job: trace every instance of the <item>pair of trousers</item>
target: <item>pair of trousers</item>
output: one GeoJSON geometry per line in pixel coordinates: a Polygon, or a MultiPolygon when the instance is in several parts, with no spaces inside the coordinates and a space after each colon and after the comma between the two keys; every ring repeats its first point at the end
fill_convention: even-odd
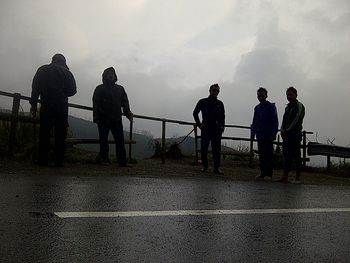
{"type": "Polygon", "coordinates": [[[263,177],[267,176],[272,177],[273,171],[273,141],[271,140],[258,140],[258,148],[259,160],[261,175],[263,177]]]}
{"type": "Polygon", "coordinates": [[[50,136],[53,129],[54,132],[54,161],[55,165],[62,165],[64,161],[65,147],[65,141],[67,136],[68,118],[68,106],[63,105],[54,109],[48,109],[43,105],[40,111],[40,118],[39,141],[39,162],[43,164],[47,164],[49,160],[50,142],[50,136]]]}
{"type": "Polygon", "coordinates": [[[100,157],[105,161],[109,160],[109,152],[108,137],[110,130],[112,134],[114,139],[115,144],[115,148],[117,159],[118,164],[121,166],[125,166],[127,162],[126,161],[126,152],[124,143],[124,139],[123,126],[121,121],[118,121],[114,122],[99,122],[98,125],[99,134],[100,150],[100,157]]]}
{"type": "Polygon", "coordinates": [[[286,173],[290,172],[292,168],[293,160],[295,163],[295,169],[298,175],[298,173],[300,173],[302,163],[301,156],[301,147],[302,133],[297,132],[295,133],[288,133],[286,138],[284,138],[282,146],[283,146],[284,166],[284,172],[286,173]]]}
{"type": "Polygon", "coordinates": [[[217,129],[202,129],[201,132],[201,156],[202,164],[204,168],[208,168],[208,156],[207,158],[209,144],[211,143],[212,152],[214,165],[214,170],[216,170],[220,167],[221,151],[221,140],[222,134],[221,130],[217,129]]]}

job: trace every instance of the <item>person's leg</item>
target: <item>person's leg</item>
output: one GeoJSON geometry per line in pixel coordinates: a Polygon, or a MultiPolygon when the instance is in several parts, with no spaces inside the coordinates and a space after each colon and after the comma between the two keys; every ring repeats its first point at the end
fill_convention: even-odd
{"type": "Polygon", "coordinates": [[[294,141],[293,146],[294,144],[294,153],[293,155],[295,162],[296,176],[295,181],[300,181],[301,171],[302,164],[301,153],[301,136],[297,136],[294,141]]]}
{"type": "Polygon", "coordinates": [[[109,153],[108,136],[110,128],[110,125],[107,123],[99,122],[98,124],[99,138],[100,150],[99,154],[102,161],[103,162],[109,162],[109,153]]]}
{"type": "Polygon", "coordinates": [[[263,140],[259,140],[258,142],[258,146],[259,162],[261,174],[257,177],[259,178],[263,178],[267,176],[270,177],[272,176],[272,171],[270,171],[270,145],[269,141],[263,140]]]}
{"type": "Polygon", "coordinates": [[[50,122],[40,120],[39,137],[39,151],[38,164],[41,165],[47,165],[48,163],[49,158],[50,140],[50,134],[52,126],[50,122]]]}
{"type": "Polygon", "coordinates": [[[39,151],[38,164],[41,165],[47,165],[48,163],[49,158],[50,140],[50,135],[52,127],[52,122],[50,119],[49,113],[45,108],[43,105],[40,110],[40,118],[39,139],[39,143],[38,141],[39,147],[39,151]]]}
{"type": "Polygon", "coordinates": [[[55,114],[53,115],[54,129],[55,142],[54,143],[54,160],[55,166],[63,166],[65,150],[65,144],[67,135],[68,119],[68,105],[61,105],[61,107],[57,107],[56,110],[55,114]]]}
{"type": "Polygon", "coordinates": [[[288,176],[290,169],[291,171],[291,167],[293,160],[293,146],[291,141],[289,138],[285,138],[283,141],[282,146],[283,155],[284,159],[283,176],[277,181],[282,182],[288,182],[288,176]]]}
{"type": "Polygon", "coordinates": [[[267,141],[266,150],[266,176],[268,176],[272,178],[273,172],[273,141],[267,141]]]}
{"type": "Polygon", "coordinates": [[[54,158],[55,166],[62,166],[64,161],[65,147],[65,143],[67,135],[67,123],[63,121],[57,120],[55,122],[54,128],[55,136],[54,153],[54,158]]]}
{"type": "Polygon", "coordinates": [[[213,136],[211,144],[212,148],[213,159],[214,165],[214,172],[220,172],[219,167],[220,169],[221,159],[221,133],[216,132],[213,136]]]}
{"type": "Polygon", "coordinates": [[[259,139],[257,143],[258,147],[259,162],[260,172],[260,176],[257,177],[262,178],[265,176],[265,156],[266,158],[265,153],[264,142],[260,140],[259,139]]]}
{"type": "Polygon", "coordinates": [[[124,138],[123,127],[122,122],[113,122],[111,127],[111,131],[113,135],[115,142],[115,147],[118,165],[121,166],[126,166],[127,164],[126,155],[126,151],[125,147],[124,138]]]}
{"type": "Polygon", "coordinates": [[[208,167],[208,156],[207,158],[208,153],[208,149],[210,141],[209,135],[208,132],[203,129],[201,131],[201,158],[203,169],[203,171],[207,171],[208,167]]]}

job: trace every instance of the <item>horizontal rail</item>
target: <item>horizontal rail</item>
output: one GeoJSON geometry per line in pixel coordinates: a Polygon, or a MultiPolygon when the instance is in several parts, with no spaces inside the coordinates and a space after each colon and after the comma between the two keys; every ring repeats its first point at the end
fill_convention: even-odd
{"type": "MultiPolygon", "coordinates": [[[[99,139],[89,138],[67,138],[66,141],[67,143],[74,144],[97,144],[99,143],[99,139]]],[[[136,141],[134,140],[124,140],[124,144],[136,144],[136,141]]],[[[109,145],[110,144],[114,144],[115,142],[112,140],[108,140],[109,145]]]]}
{"type": "Polygon", "coordinates": [[[26,123],[39,123],[39,120],[30,116],[21,115],[15,116],[9,113],[1,113],[0,111],[0,120],[9,121],[16,119],[18,121],[26,123]]]}
{"type": "MultiPolygon", "coordinates": [[[[40,119],[25,115],[19,114],[20,100],[30,101],[31,97],[23,96],[18,93],[12,93],[0,91],[0,96],[5,96],[13,98],[13,102],[12,113],[0,113],[0,120],[3,120],[11,122],[11,129],[10,133],[9,146],[14,145],[15,133],[17,122],[38,123],[40,119]]],[[[187,125],[194,126],[195,136],[195,149],[198,150],[197,146],[198,144],[197,139],[202,137],[197,135],[197,130],[198,126],[195,122],[183,121],[172,119],[162,118],[135,114],[134,118],[140,119],[147,120],[157,121],[162,123],[162,161],[164,164],[165,154],[165,135],[166,123],[173,123],[181,125],[187,125]]],[[[98,144],[100,140],[96,139],[91,139],[71,138],[66,141],[72,144],[98,144]]],[[[256,139],[251,137],[247,138],[222,136],[222,140],[226,140],[243,141],[250,142],[250,152],[254,151],[253,147],[253,143],[257,141],[256,139]]],[[[73,103],[68,103],[68,107],[72,108],[84,110],[93,111],[93,107],[89,106],[81,105],[73,103]]],[[[129,154],[131,157],[131,145],[137,143],[132,140],[132,121],[130,124],[130,136],[129,141],[124,141],[130,145],[129,150],[129,154]]],[[[308,147],[306,144],[306,134],[313,134],[313,132],[308,132],[304,131],[303,142],[302,149],[303,147],[304,158],[308,147]]],[[[233,128],[251,130],[251,126],[237,125],[232,125],[228,124],[230,125],[225,125],[226,128],[233,128]]],[[[277,145],[281,145],[280,141],[275,141],[274,144],[277,145]]],[[[11,147],[9,147],[9,152],[13,152],[11,147]]],[[[196,159],[198,163],[198,156],[196,153],[196,159]]],[[[107,143],[114,143],[114,141],[110,141],[107,143]]],[[[252,134],[250,131],[250,137],[252,134]]],[[[37,101],[40,103],[40,100],[37,101]]]]}

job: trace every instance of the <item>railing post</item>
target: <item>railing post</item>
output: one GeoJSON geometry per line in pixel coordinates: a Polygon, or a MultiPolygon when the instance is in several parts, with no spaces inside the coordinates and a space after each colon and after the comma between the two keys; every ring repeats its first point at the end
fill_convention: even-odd
{"type": "Polygon", "coordinates": [[[132,155],[132,145],[131,140],[132,142],[133,128],[133,122],[131,119],[129,127],[129,142],[130,140],[129,147],[129,162],[131,161],[132,155]]]}
{"type": "Polygon", "coordinates": [[[195,163],[197,166],[199,161],[198,148],[198,132],[197,128],[198,128],[196,124],[194,126],[195,143],[195,163]]]}
{"type": "Polygon", "coordinates": [[[249,165],[252,166],[254,153],[253,150],[254,137],[253,134],[252,125],[250,125],[250,154],[249,161],[249,165]]]}
{"type": "Polygon", "coordinates": [[[304,131],[302,132],[303,140],[303,146],[302,144],[303,150],[303,159],[302,164],[304,169],[306,165],[306,131],[304,131]]]}
{"type": "Polygon", "coordinates": [[[330,172],[331,168],[331,157],[328,153],[327,158],[327,172],[330,172]]]}
{"type": "Polygon", "coordinates": [[[8,152],[9,156],[12,156],[13,154],[16,136],[16,130],[18,121],[18,117],[20,102],[21,94],[17,93],[14,93],[12,111],[11,122],[9,138],[9,143],[8,152]]]}
{"type": "Polygon", "coordinates": [[[166,130],[166,120],[163,119],[162,122],[162,164],[166,163],[165,162],[166,148],[165,142],[166,130]]]}

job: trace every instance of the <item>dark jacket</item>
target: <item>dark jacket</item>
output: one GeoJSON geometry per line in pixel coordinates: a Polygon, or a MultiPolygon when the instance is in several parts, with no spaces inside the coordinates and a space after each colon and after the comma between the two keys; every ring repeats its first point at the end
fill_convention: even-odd
{"type": "Polygon", "coordinates": [[[287,133],[288,134],[292,134],[301,133],[302,129],[303,120],[305,115],[305,108],[304,106],[301,102],[297,101],[294,103],[288,103],[284,113],[283,118],[281,129],[282,131],[287,133]]]}
{"type": "MultiPolygon", "coordinates": [[[[93,120],[95,123],[102,122],[118,122],[122,121],[122,112],[121,108],[123,108],[123,113],[127,116],[129,116],[131,112],[127,95],[123,86],[113,83],[107,83],[105,75],[108,70],[115,72],[113,68],[107,68],[102,76],[103,84],[97,86],[94,92],[93,97],[93,120]]],[[[116,81],[118,79],[115,77],[116,81]]]]}
{"type": "Polygon", "coordinates": [[[202,113],[202,122],[207,129],[216,129],[218,128],[224,130],[225,122],[225,111],[223,102],[212,96],[209,96],[209,97],[199,100],[193,112],[193,114],[196,124],[200,127],[201,123],[198,115],[201,110],[202,113]]]}
{"type": "Polygon", "coordinates": [[[256,135],[257,140],[274,140],[278,131],[278,119],[277,112],[275,104],[268,101],[265,101],[258,104],[254,109],[254,115],[253,119],[252,128],[253,137],[256,135]]]}
{"type": "Polygon", "coordinates": [[[34,77],[32,85],[32,91],[31,96],[30,103],[32,107],[36,108],[39,96],[41,100],[41,105],[46,109],[53,109],[58,106],[68,106],[68,97],[72,96],[77,93],[76,83],[73,74],[65,67],[60,65],[53,62],[47,65],[41,66],[37,71],[34,77]]]}

